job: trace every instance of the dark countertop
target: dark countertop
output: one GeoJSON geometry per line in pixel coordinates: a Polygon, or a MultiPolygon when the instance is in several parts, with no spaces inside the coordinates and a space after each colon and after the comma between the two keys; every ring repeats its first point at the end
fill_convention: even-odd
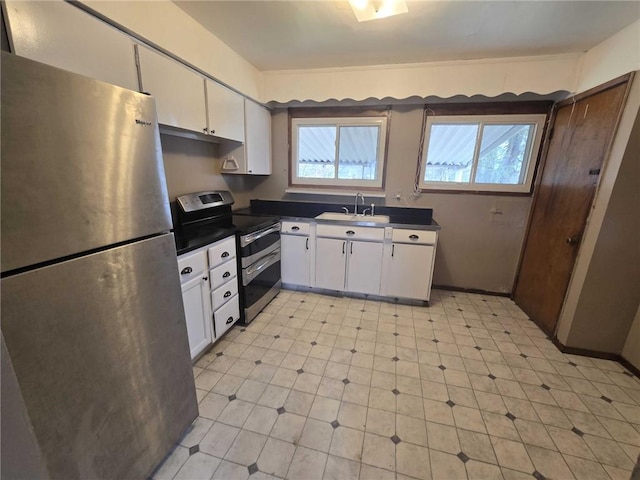
{"type": "Polygon", "coordinates": [[[174,230],[174,232],[177,254],[181,255],[197,249],[204,246],[221,240],[230,236],[234,236],[238,230],[235,226],[224,227],[214,226],[204,227],[186,230],[174,230]]]}
{"type": "Polygon", "coordinates": [[[389,223],[377,223],[367,222],[365,217],[360,221],[316,220],[315,217],[325,212],[342,212],[343,204],[296,201],[261,200],[251,200],[251,207],[234,211],[233,213],[239,215],[265,215],[278,216],[282,219],[305,220],[313,220],[319,223],[334,223],[338,222],[346,224],[384,227],[411,228],[426,230],[439,230],[440,226],[432,217],[433,210],[429,208],[417,208],[376,206],[374,214],[389,216],[389,223]]]}

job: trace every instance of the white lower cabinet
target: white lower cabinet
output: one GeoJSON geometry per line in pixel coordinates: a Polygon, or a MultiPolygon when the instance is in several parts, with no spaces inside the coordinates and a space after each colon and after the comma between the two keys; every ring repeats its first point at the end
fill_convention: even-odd
{"type": "Polygon", "coordinates": [[[359,293],[374,294],[379,294],[381,280],[384,228],[348,227],[329,225],[320,225],[317,230],[319,236],[316,240],[315,271],[315,287],[359,293]],[[325,238],[319,235],[332,236],[338,238],[325,238]]]}
{"type": "Polygon", "coordinates": [[[379,243],[356,241],[349,241],[348,246],[347,275],[346,286],[346,290],[352,292],[371,294],[379,294],[382,268],[383,244],[379,243]]]}
{"type": "Polygon", "coordinates": [[[393,229],[391,237],[391,245],[386,248],[384,266],[385,264],[383,287],[383,294],[387,296],[428,301],[430,297],[437,239],[437,232],[402,229],[393,229]]]}
{"type": "Polygon", "coordinates": [[[310,222],[283,221],[281,225],[281,277],[283,284],[289,285],[308,286],[312,286],[312,276],[313,244],[310,237],[312,235],[310,222]]]}
{"type": "Polygon", "coordinates": [[[192,279],[182,285],[182,294],[186,321],[191,358],[194,358],[212,343],[213,336],[209,295],[209,283],[205,276],[192,279]]]}
{"type": "Polygon", "coordinates": [[[181,281],[182,294],[191,358],[194,359],[239,320],[240,315],[237,277],[235,237],[232,236],[178,257],[178,264],[181,281]]]}
{"type": "Polygon", "coordinates": [[[386,295],[395,297],[415,299],[427,301],[430,296],[433,258],[435,250],[433,246],[425,245],[393,244],[391,257],[387,263],[387,269],[385,277],[386,285],[386,295]]]}
{"type": "Polygon", "coordinates": [[[345,290],[346,262],[346,240],[323,238],[316,238],[315,287],[333,290],[345,290]]]}

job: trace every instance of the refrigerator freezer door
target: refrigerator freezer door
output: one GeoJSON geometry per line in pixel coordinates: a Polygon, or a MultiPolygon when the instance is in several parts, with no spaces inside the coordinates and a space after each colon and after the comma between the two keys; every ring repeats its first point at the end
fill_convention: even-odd
{"type": "Polygon", "coordinates": [[[198,414],[196,396],[179,283],[173,234],[160,236],[1,279],[2,298],[1,311],[2,331],[31,422],[51,478],[79,479],[122,478],[146,478],[198,414]]]}
{"type": "Polygon", "coordinates": [[[172,229],[154,100],[150,97],[2,52],[1,93],[1,139],[2,271],[6,272],[172,229]]]}

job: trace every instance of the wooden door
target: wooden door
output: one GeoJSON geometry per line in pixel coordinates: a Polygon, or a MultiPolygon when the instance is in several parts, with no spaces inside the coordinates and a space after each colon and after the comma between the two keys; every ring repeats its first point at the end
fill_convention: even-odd
{"type": "Polygon", "coordinates": [[[599,173],[617,125],[627,86],[626,80],[575,102],[563,103],[557,112],[546,160],[535,198],[520,268],[514,293],[514,300],[530,318],[549,334],[553,334],[563,303],[595,192],[599,173]]]}

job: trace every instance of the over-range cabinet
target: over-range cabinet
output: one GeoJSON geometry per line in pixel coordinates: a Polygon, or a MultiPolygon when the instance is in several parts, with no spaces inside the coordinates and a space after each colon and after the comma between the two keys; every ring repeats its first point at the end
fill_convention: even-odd
{"type": "Polygon", "coordinates": [[[31,445],[40,452],[42,469],[50,479],[146,478],[198,414],[177,266],[154,101],[147,96],[2,52],[1,126],[2,278],[1,329],[10,365],[6,364],[3,344],[2,425],[2,478],[21,478],[30,459],[12,447],[11,439],[31,436],[31,445]],[[22,412],[24,423],[5,421],[22,412]]]}

